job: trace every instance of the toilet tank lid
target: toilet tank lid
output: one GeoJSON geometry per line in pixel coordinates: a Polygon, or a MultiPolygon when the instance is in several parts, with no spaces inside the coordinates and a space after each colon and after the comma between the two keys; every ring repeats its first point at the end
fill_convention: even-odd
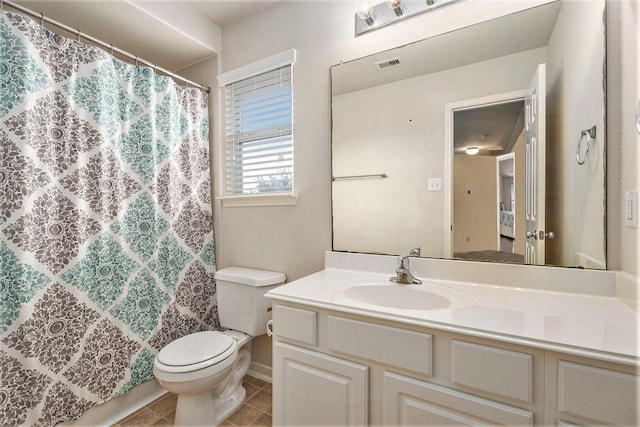
{"type": "Polygon", "coordinates": [[[284,283],[286,279],[285,273],[239,267],[228,267],[217,271],[215,274],[216,279],[249,285],[259,287],[284,283]]]}

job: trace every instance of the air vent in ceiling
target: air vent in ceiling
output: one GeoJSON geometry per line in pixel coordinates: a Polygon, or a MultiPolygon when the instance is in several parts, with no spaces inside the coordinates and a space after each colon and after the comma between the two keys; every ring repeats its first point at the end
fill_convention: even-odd
{"type": "Polygon", "coordinates": [[[393,58],[381,61],[374,63],[376,70],[380,71],[391,68],[397,67],[401,65],[402,65],[402,63],[400,57],[395,57],[397,58],[393,58]]]}

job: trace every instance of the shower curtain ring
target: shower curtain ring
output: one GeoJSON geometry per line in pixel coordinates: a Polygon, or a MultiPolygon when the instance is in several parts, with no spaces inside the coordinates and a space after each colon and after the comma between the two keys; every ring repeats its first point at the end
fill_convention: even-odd
{"type": "Polygon", "coordinates": [[[41,13],[40,22],[40,26],[42,27],[44,23],[44,15],[42,11],[41,13]]]}
{"type": "Polygon", "coordinates": [[[77,41],[80,42],[81,40],[81,33],[80,29],[77,29],[77,41]]]}
{"type": "Polygon", "coordinates": [[[114,49],[113,44],[110,44],[110,53],[113,58],[114,53],[114,49]]]}
{"type": "Polygon", "coordinates": [[[136,53],[135,58],[135,65],[138,66],[138,56],[136,53]]]}

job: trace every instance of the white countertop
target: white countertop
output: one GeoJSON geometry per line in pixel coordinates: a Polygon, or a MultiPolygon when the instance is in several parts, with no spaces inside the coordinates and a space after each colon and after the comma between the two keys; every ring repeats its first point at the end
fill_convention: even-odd
{"type": "Polygon", "coordinates": [[[481,337],[555,351],[631,365],[640,366],[640,357],[638,333],[640,320],[639,314],[614,296],[608,296],[485,284],[418,277],[423,280],[424,284],[404,286],[420,286],[423,290],[450,288],[453,296],[460,295],[449,307],[434,310],[400,309],[363,303],[344,296],[344,284],[354,281],[383,283],[391,274],[328,267],[323,270],[279,287],[270,291],[267,296],[275,300],[297,303],[332,310],[481,337]]]}

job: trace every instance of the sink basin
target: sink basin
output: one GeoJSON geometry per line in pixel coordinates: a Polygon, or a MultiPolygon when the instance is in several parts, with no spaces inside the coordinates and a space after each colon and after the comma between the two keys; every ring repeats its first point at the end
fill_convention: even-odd
{"type": "Polygon", "coordinates": [[[441,309],[449,307],[451,303],[449,299],[440,295],[427,291],[419,290],[412,287],[401,287],[397,285],[392,285],[388,287],[384,287],[379,285],[362,285],[352,287],[345,290],[343,295],[350,299],[374,305],[401,309],[428,310],[441,309]]]}
{"type": "Polygon", "coordinates": [[[375,306],[407,310],[437,310],[465,304],[469,296],[464,292],[447,286],[426,282],[421,285],[408,285],[393,283],[381,278],[373,279],[352,279],[344,280],[337,284],[341,295],[347,299],[352,301],[375,306]]]}

